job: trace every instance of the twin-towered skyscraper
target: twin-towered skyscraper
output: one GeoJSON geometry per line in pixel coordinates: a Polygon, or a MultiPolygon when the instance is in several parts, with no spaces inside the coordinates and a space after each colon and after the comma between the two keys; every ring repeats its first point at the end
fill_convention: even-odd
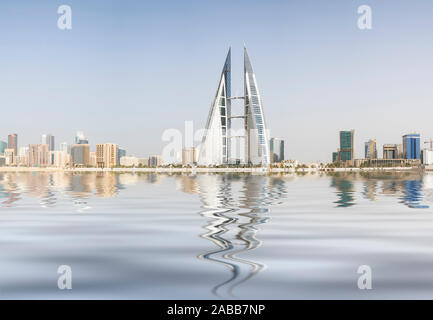
{"type": "Polygon", "coordinates": [[[244,48],[244,96],[240,97],[231,97],[231,49],[229,49],[220,78],[218,88],[206,122],[206,130],[200,147],[198,162],[201,165],[218,165],[227,164],[234,161],[231,151],[231,139],[235,136],[232,132],[232,118],[244,118],[245,154],[245,162],[249,164],[258,165],[270,165],[269,140],[268,133],[265,121],[262,103],[257,83],[246,48],[244,48]],[[231,110],[231,101],[235,99],[244,99],[244,114],[233,116],[231,110]]]}

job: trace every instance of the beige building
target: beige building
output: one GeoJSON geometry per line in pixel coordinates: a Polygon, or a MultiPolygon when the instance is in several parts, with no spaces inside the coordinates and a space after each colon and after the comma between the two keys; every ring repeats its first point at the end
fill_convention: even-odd
{"type": "Polygon", "coordinates": [[[11,148],[4,150],[5,164],[8,166],[16,165],[17,163],[17,156],[15,152],[15,149],[11,148]]]}
{"type": "Polygon", "coordinates": [[[125,156],[120,158],[120,165],[123,166],[130,167],[134,166],[138,166],[139,164],[139,159],[137,157],[131,156],[125,156]]]}
{"type": "Polygon", "coordinates": [[[90,166],[95,167],[97,166],[97,157],[96,152],[90,152],[90,166]]]}
{"type": "Polygon", "coordinates": [[[118,147],[116,144],[110,143],[107,143],[103,144],[97,144],[96,149],[96,153],[97,167],[105,168],[109,168],[114,167],[118,165],[118,147]]]}
{"type": "Polygon", "coordinates": [[[54,167],[61,168],[66,168],[69,163],[69,154],[63,151],[50,151],[50,165],[54,167]]]}
{"type": "Polygon", "coordinates": [[[182,164],[185,165],[194,165],[192,164],[196,163],[196,149],[191,147],[187,148],[183,148],[182,153],[182,164]]]}
{"type": "Polygon", "coordinates": [[[46,144],[33,144],[29,145],[29,154],[28,156],[29,166],[48,166],[49,164],[49,154],[48,145],[46,144]]]}

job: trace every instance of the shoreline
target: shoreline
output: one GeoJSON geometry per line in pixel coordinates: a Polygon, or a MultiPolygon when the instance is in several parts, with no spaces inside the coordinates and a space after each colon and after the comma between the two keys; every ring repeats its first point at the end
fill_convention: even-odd
{"type": "Polygon", "coordinates": [[[70,173],[91,172],[136,173],[218,173],[252,173],[257,174],[280,173],[304,173],[317,172],[322,173],[345,172],[397,172],[420,171],[424,171],[423,169],[418,167],[400,167],[378,168],[323,168],[319,169],[315,168],[301,168],[297,169],[291,168],[167,168],[163,167],[149,168],[63,168],[47,167],[43,168],[37,167],[0,167],[0,172],[66,172],[70,173]]]}

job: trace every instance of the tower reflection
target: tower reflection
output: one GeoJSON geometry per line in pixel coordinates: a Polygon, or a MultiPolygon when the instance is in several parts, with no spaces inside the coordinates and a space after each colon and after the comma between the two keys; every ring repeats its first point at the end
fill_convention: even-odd
{"type": "Polygon", "coordinates": [[[274,177],[246,175],[199,175],[189,180],[187,190],[198,190],[199,196],[203,204],[204,209],[200,214],[207,219],[207,224],[203,227],[208,231],[200,236],[212,242],[218,248],[198,255],[199,259],[222,265],[230,270],[230,277],[213,287],[212,291],[217,297],[234,296],[234,289],[249,280],[266,267],[261,263],[239,257],[244,253],[256,249],[262,245],[262,241],[256,237],[260,225],[265,224],[269,219],[269,205],[276,203],[286,195],[284,180],[274,177]],[[196,186],[190,186],[191,181],[195,182],[196,186]]]}

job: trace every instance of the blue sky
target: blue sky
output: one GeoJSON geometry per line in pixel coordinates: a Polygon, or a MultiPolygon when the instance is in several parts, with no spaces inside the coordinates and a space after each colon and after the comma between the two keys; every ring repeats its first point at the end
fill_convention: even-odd
{"type": "Polygon", "coordinates": [[[433,137],[432,115],[433,89],[433,18],[433,3],[429,0],[316,0],[268,1],[244,0],[197,1],[23,0],[18,1],[4,0],[0,2],[0,106],[0,140],[6,140],[8,133],[18,132],[20,145],[39,142],[41,133],[50,132],[56,136],[57,143],[64,141],[72,142],[76,130],[84,131],[92,145],[102,142],[116,142],[138,156],[161,153],[164,144],[161,140],[162,131],[169,128],[183,128],[184,120],[193,120],[197,127],[204,126],[228,47],[232,46],[233,94],[242,92],[242,45],[246,43],[262,95],[267,123],[273,136],[286,139],[286,157],[303,161],[330,160],[331,154],[338,146],[338,130],[356,129],[356,157],[362,157],[363,143],[370,138],[377,138],[380,150],[383,143],[401,143],[401,135],[411,131],[421,132],[423,139],[433,137]],[[357,8],[364,4],[371,5],[373,12],[373,30],[357,29],[357,8]],[[57,28],[57,8],[64,3],[72,7],[72,31],[62,31],[57,28]]]}

